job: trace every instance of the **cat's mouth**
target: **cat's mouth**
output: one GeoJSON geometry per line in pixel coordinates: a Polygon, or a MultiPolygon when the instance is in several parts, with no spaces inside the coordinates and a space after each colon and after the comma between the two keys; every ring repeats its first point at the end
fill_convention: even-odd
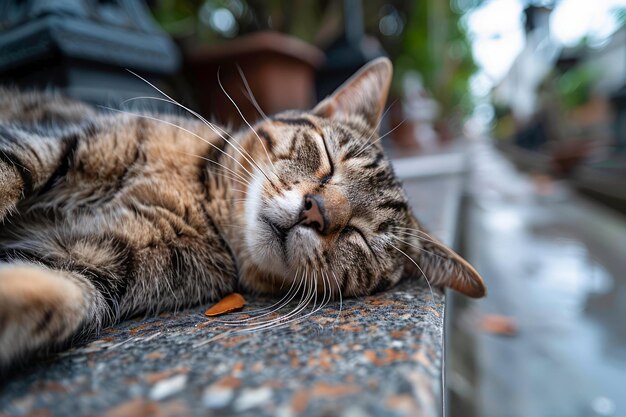
{"type": "Polygon", "coordinates": [[[277,219],[269,214],[263,213],[256,216],[256,231],[247,238],[253,261],[261,270],[281,277],[288,271],[297,267],[311,250],[304,249],[314,247],[314,230],[307,227],[301,227],[300,222],[292,222],[287,219],[277,219]],[[285,226],[281,220],[286,221],[290,226],[285,226]]]}
{"type": "Polygon", "coordinates": [[[272,233],[276,238],[278,242],[284,261],[288,260],[287,259],[287,238],[290,228],[285,228],[279,225],[266,216],[261,216],[259,219],[268,226],[272,233]]]}
{"type": "Polygon", "coordinates": [[[282,227],[269,219],[268,217],[263,216],[262,215],[261,220],[262,221],[268,225],[272,231],[280,241],[283,246],[285,245],[288,232],[289,232],[289,228],[286,228],[282,227]]]}

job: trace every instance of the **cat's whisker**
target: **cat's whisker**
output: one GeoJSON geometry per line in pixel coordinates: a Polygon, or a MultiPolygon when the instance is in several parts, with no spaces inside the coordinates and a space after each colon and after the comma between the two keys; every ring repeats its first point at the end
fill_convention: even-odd
{"type": "Polygon", "coordinates": [[[400,123],[383,135],[381,136],[376,140],[372,142],[363,149],[358,153],[354,156],[358,156],[370,147],[379,142],[385,137],[392,133],[402,125],[406,120],[407,119],[403,119],[400,123]]]}
{"type": "Polygon", "coordinates": [[[395,229],[402,230],[410,231],[418,233],[424,235],[428,237],[432,237],[429,234],[424,231],[420,229],[411,228],[402,226],[395,226],[395,229]]]}
{"type": "MultiPolygon", "coordinates": [[[[202,116],[196,112],[186,107],[179,103],[149,81],[131,70],[127,69],[129,72],[143,81],[159,93],[169,100],[165,100],[160,98],[152,97],[140,97],[143,98],[167,101],[172,104],[176,105],[180,107],[194,115],[200,120],[202,121],[220,137],[236,149],[235,145],[232,144],[217,131],[218,126],[210,122],[202,116]]],[[[234,140],[227,132],[220,128],[221,131],[234,140]]],[[[134,100],[133,98],[124,101],[122,104],[134,100]]]]}
{"type": "MultiPolygon", "coordinates": [[[[228,143],[230,143],[216,131],[216,125],[210,122],[196,112],[186,107],[180,103],[175,100],[152,83],[143,77],[129,69],[126,70],[147,84],[155,90],[162,95],[168,99],[166,100],[161,98],[153,97],[140,97],[130,98],[122,102],[122,105],[128,102],[138,99],[151,99],[165,101],[178,106],[189,112],[194,115],[203,122],[224,140],[228,143]]],[[[228,135],[230,136],[232,140],[232,136],[228,135]]]]}
{"type": "MultiPolygon", "coordinates": [[[[303,281],[306,287],[305,292],[302,293],[301,299],[295,308],[289,313],[276,319],[271,320],[266,323],[258,325],[254,325],[250,327],[239,330],[236,332],[251,332],[266,329],[275,328],[289,323],[299,314],[307,307],[313,297],[312,286],[306,286],[309,280],[305,278],[303,281]]],[[[305,277],[308,277],[308,275],[305,270],[305,277]]]]}
{"type": "Polygon", "coordinates": [[[264,120],[269,121],[269,118],[261,108],[253,94],[251,89],[241,67],[237,64],[237,68],[246,90],[248,94],[248,98],[258,112],[263,118],[264,120]]]}
{"type": "Polygon", "coordinates": [[[405,235],[413,236],[418,238],[421,240],[430,242],[434,243],[438,243],[429,235],[424,233],[422,233],[417,230],[401,229],[396,229],[395,232],[398,233],[405,235]]]}
{"type": "Polygon", "coordinates": [[[227,227],[233,227],[242,229],[247,230],[249,230],[249,228],[245,226],[234,224],[225,224],[220,223],[222,226],[227,227]]]}
{"type": "Polygon", "coordinates": [[[339,312],[335,319],[333,323],[337,323],[336,322],[340,317],[342,310],[343,306],[343,302],[341,290],[341,287],[335,273],[331,271],[334,279],[337,285],[338,292],[340,301],[340,305],[339,312]]]}
{"type": "Polygon", "coordinates": [[[250,183],[244,180],[242,180],[238,178],[231,175],[225,171],[221,170],[216,171],[218,172],[219,176],[218,180],[225,179],[233,181],[237,183],[246,188],[250,186],[250,183]]]}
{"type": "Polygon", "coordinates": [[[129,115],[159,122],[179,129],[201,140],[233,160],[236,163],[246,172],[252,177],[255,176],[242,165],[238,160],[215,145],[193,132],[183,127],[171,122],[151,116],[139,114],[113,108],[105,106],[98,106],[98,107],[111,111],[129,115]]]}
{"type": "MultiPolygon", "coordinates": [[[[315,286],[315,295],[316,293],[314,304],[311,311],[301,316],[297,316],[290,319],[284,322],[280,323],[280,325],[284,325],[292,323],[296,323],[302,321],[321,310],[326,304],[322,303],[316,308],[317,298],[317,286],[315,286]]],[[[300,311],[303,311],[310,302],[312,300],[309,298],[307,303],[303,306],[305,307],[300,311]]]]}
{"type": "Polygon", "coordinates": [[[434,305],[436,305],[434,294],[432,287],[428,278],[421,267],[418,265],[419,264],[403,251],[392,244],[390,242],[390,246],[391,246],[403,255],[408,259],[419,269],[427,283],[430,291],[433,306],[434,305]]]}
{"type": "Polygon", "coordinates": [[[246,181],[233,176],[223,170],[218,170],[217,172],[219,175],[219,179],[226,179],[237,183],[246,188],[250,186],[250,183],[246,181]]]}
{"type": "Polygon", "coordinates": [[[398,99],[394,99],[394,100],[387,108],[383,113],[379,119],[375,127],[370,134],[366,140],[357,151],[355,155],[357,156],[368,146],[373,135],[377,133],[386,115],[391,109],[398,99]]]}
{"type": "Polygon", "coordinates": [[[325,274],[323,270],[320,273],[320,277],[322,278],[323,290],[323,297],[319,307],[315,310],[315,314],[316,313],[320,311],[329,304],[332,298],[332,290],[329,292],[327,289],[327,282],[330,287],[330,283],[327,279],[325,274]]]}
{"type": "Polygon", "coordinates": [[[324,276],[323,271],[320,271],[320,276],[322,280],[323,288],[323,296],[322,301],[320,304],[320,310],[328,303],[326,300],[328,292],[327,289],[326,285],[327,283],[325,275],[324,276]]]}
{"type": "Polygon", "coordinates": [[[407,241],[399,238],[397,237],[393,237],[397,240],[420,251],[435,256],[442,258],[444,257],[440,255],[430,251],[426,250],[407,241]]]}
{"type": "Polygon", "coordinates": [[[317,275],[315,271],[313,271],[313,277],[311,281],[311,283],[313,291],[314,296],[313,305],[311,308],[312,311],[315,311],[317,305],[318,295],[317,275]]]}
{"type": "MultiPolygon", "coordinates": [[[[244,116],[242,112],[232,98],[226,91],[221,82],[219,68],[218,70],[217,77],[219,85],[222,91],[233,105],[245,123],[255,135],[262,146],[269,162],[272,166],[274,170],[274,175],[276,175],[276,168],[273,163],[271,159],[263,141],[260,137],[256,131],[244,116]]],[[[271,182],[271,181],[266,174],[266,178],[271,182]]]]}
{"type": "Polygon", "coordinates": [[[215,164],[239,178],[243,181],[245,181],[247,185],[251,185],[248,179],[244,177],[240,174],[233,170],[209,158],[198,155],[185,152],[178,151],[174,151],[180,153],[199,158],[211,163],[215,164]]]}
{"type": "Polygon", "coordinates": [[[159,90],[156,90],[165,95],[168,99],[157,97],[145,96],[130,98],[122,102],[123,105],[131,101],[147,99],[166,102],[177,106],[181,108],[195,116],[214,132],[217,135],[228,144],[232,146],[234,150],[238,152],[246,161],[255,166],[262,171],[262,170],[251,155],[242,147],[237,142],[230,134],[209,121],[198,113],[192,110],[172,99],[159,90]],[[229,141],[223,134],[229,137],[233,142],[229,141]],[[246,152],[245,156],[241,151],[246,152]]]}
{"type": "Polygon", "coordinates": [[[230,325],[237,324],[242,324],[246,323],[250,321],[257,320],[261,317],[264,317],[278,311],[290,303],[297,294],[300,288],[303,281],[300,280],[299,287],[295,288],[295,283],[299,280],[294,279],[288,292],[277,302],[271,306],[259,309],[248,311],[242,312],[242,314],[248,314],[250,315],[257,314],[262,311],[264,314],[259,315],[245,319],[233,320],[216,320],[217,322],[230,325]],[[286,298],[291,297],[288,299],[286,298]]]}
{"type": "MultiPolygon", "coordinates": [[[[293,290],[293,293],[286,301],[282,302],[279,306],[275,308],[270,313],[262,315],[265,316],[271,314],[280,310],[291,303],[294,298],[300,293],[300,289],[307,283],[302,279],[298,279],[298,274],[293,281],[289,293],[288,291],[287,297],[293,290]],[[294,289],[295,283],[298,282],[298,286],[294,289]]],[[[252,324],[256,325],[255,326],[267,324],[282,320],[282,316],[281,317],[268,320],[262,320],[252,324]]],[[[246,321],[258,320],[262,316],[258,316],[246,321]]]]}
{"type": "MultiPolygon", "coordinates": [[[[213,127],[224,134],[230,138],[234,141],[238,151],[241,154],[239,151],[243,151],[246,154],[247,158],[245,156],[244,158],[262,172],[266,179],[271,182],[265,172],[260,166],[256,160],[244,147],[239,144],[237,140],[224,129],[217,125],[213,124],[213,127]]],[[[277,176],[275,172],[272,172],[276,178],[277,176]]],[[[224,137],[220,135],[220,137],[224,137]]]]}
{"type": "Polygon", "coordinates": [[[222,178],[225,178],[238,183],[242,185],[243,186],[249,185],[242,181],[235,178],[222,173],[222,178]]]}
{"type": "MultiPolygon", "coordinates": [[[[282,320],[269,326],[264,327],[264,329],[275,328],[286,325],[291,323],[298,322],[308,317],[311,313],[302,316],[298,315],[303,312],[311,302],[314,296],[317,292],[313,290],[314,283],[311,279],[311,287],[308,288],[307,296],[304,299],[295,310],[291,313],[283,317],[282,320]]],[[[254,329],[257,330],[262,330],[260,329],[254,329]]]]}
{"type": "Polygon", "coordinates": [[[244,189],[234,188],[233,186],[232,191],[234,192],[238,192],[246,196],[248,196],[248,191],[244,189]]]}
{"type": "Polygon", "coordinates": [[[413,237],[419,240],[428,242],[436,244],[439,244],[439,242],[435,241],[431,236],[423,232],[422,231],[423,235],[421,235],[414,232],[421,232],[415,229],[409,229],[401,230],[403,229],[398,229],[394,232],[408,236],[413,237]]]}
{"type": "Polygon", "coordinates": [[[323,270],[321,274],[324,281],[324,295],[328,294],[328,297],[323,305],[323,307],[327,306],[331,301],[333,297],[333,294],[331,285],[330,280],[327,275],[323,270]]]}
{"type": "MultiPolygon", "coordinates": [[[[317,286],[315,281],[313,281],[314,291],[314,295],[313,306],[311,307],[311,311],[307,313],[300,316],[294,317],[286,322],[280,324],[296,323],[300,322],[321,310],[324,307],[325,293],[324,296],[318,307],[317,303],[318,295],[317,286]]],[[[308,302],[305,306],[305,309],[310,303],[310,298],[308,302]]]]}
{"type": "MultiPolygon", "coordinates": [[[[314,281],[315,287],[315,299],[314,304],[310,312],[300,317],[294,318],[291,322],[297,322],[301,321],[322,310],[332,299],[332,291],[330,292],[327,291],[325,274],[322,270],[319,275],[322,279],[323,289],[323,296],[320,303],[316,308],[317,302],[317,287],[318,289],[317,280],[317,273],[315,273],[315,277],[314,281]]],[[[330,281],[328,280],[329,285],[328,289],[330,289],[330,281]]]]}

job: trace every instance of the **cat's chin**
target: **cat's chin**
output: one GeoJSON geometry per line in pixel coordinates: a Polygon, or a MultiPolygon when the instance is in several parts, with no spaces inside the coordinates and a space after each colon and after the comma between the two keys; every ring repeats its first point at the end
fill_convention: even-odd
{"type": "Polygon", "coordinates": [[[313,229],[297,225],[287,230],[282,230],[271,223],[262,221],[257,225],[255,234],[250,234],[247,238],[248,249],[254,264],[260,271],[286,279],[292,272],[311,267],[311,256],[319,244],[317,235],[313,229]]]}
{"type": "Polygon", "coordinates": [[[268,274],[280,276],[284,276],[289,267],[288,260],[287,239],[289,235],[289,230],[284,230],[270,221],[266,218],[262,218],[255,222],[253,229],[255,231],[246,235],[246,242],[251,259],[254,265],[261,271],[268,274]]]}

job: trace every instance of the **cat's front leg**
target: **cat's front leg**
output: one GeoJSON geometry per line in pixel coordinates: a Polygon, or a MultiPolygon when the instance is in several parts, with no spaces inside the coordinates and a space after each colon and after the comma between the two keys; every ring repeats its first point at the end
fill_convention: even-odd
{"type": "Polygon", "coordinates": [[[13,367],[21,359],[25,359],[38,351],[44,351],[60,346],[79,334],[89,334],[97,330],[104,316],[104,303],[101,296],[83,276],[74,272],[51,269],[41,265],[26,263],[0,264],[0,374],[5,370],[13,367]]]}

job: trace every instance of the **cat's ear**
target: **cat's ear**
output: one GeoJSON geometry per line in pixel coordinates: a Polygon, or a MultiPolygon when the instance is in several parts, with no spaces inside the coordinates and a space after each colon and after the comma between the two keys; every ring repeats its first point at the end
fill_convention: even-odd
{"type": "Polygon", "coordinates": [[[341,86],[330,96],[323,100],[314,108],[313,113],[321,117],[336,118],[347,118],[353,116],[361,116],[373,130],[377,127],[387,99],[393,71],[391,61],[383,57],[372,61],[364,66],[341,86]]]}
{"type": "Polygon", "coordinates": [[[478,298],[486,296],[486,287],[481,276],[468,262],[455,252],[422,229],[421,231],[411,233],[411,236],[404,239],[407,243],[412,243],[408,246],[407,253],[411,259],[418,264],[419,268],[414,265],[412,261],[407,261],[406,266],[419,276],[424,277],[434,286],[443,286],[451,288],[469,297],[478,298]]]}

